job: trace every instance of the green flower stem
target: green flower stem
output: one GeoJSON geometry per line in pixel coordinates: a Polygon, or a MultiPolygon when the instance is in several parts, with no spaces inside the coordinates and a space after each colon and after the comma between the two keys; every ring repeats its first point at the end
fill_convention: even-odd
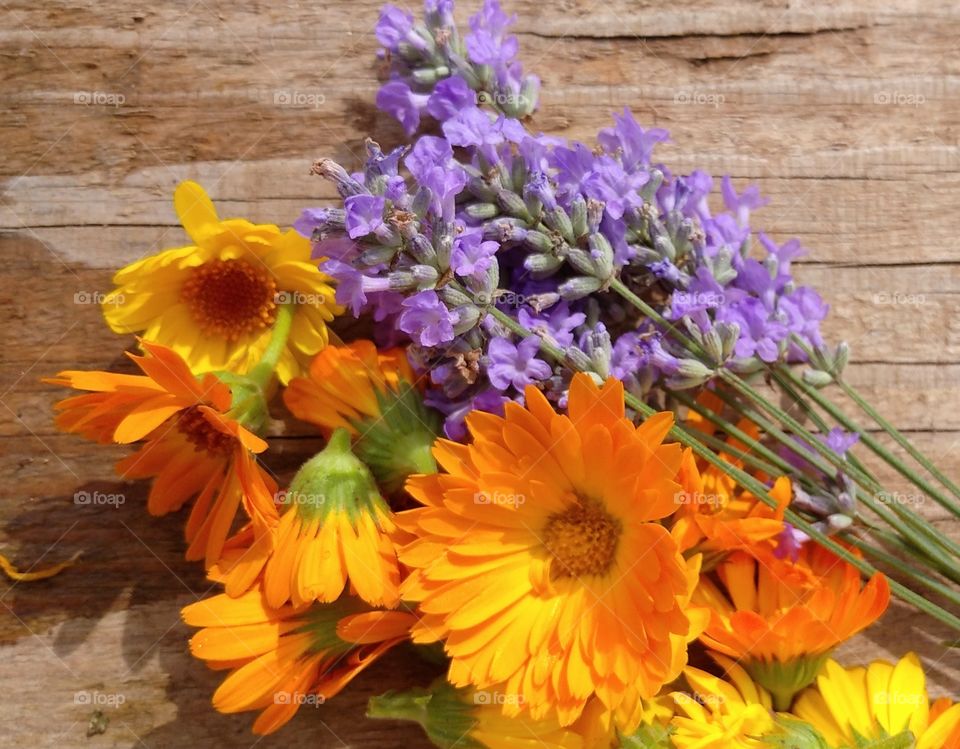
{"type": "Polygon", "coordinates": [[[859,549],[865,554],[915,580],[928,589],[937,593],[956,605],[960,606],[960,593],[955,589],[934,578],[903,564],[897,557],[869,544],[855,536],[851,535],[846,538],[847,542],[859,549]]]}
{"type": "Polygon", "coordinates": [[[277,309],[277,314],[270,340],[259,361],[250,371],[247,376],[263,389],[268,385],[275,371],[281,356],[285,350],[292,325],[295,303],[283,303],[277,309]]]}
{"type": "MultiPolygon", "coordinates": [[[[869,479],[861,475],[801,425],[790,416],[790,428],[805,438],[824,457],[829,461],[830,466],[814,455],[803,457],[820,471],[829,474],[835,469],[843,471],[857,482],[856,495],[860,501],[892,527],[898,528],[901,533],[912,541],[915,547],[924,557],[934,555],[940,563],[954,570],[954,574],[960,574],[960,568],[949,555],[960,555],[960,546],[899,502],[885,503],[876,498],[882,491],[879,485],[870,486],[870,491],[863,489],[863,483],[870,484],[869,479]],[[903,524],[897,522],[898,517],[903,524]]],[[[752,408],[741,408],[742,413],[772,437],[788,447],[796,448],[796,441],[752,408]]],[[[717,390],[719,396],[726,400],[728,396],[717,390]]]]}
{"type": "MultiPolygon", "coordinates": [[[[781,457],[777,455],[734,425],[707,407],[697,404],[688,397],[672,393],[674,397],[706,418],[733,437],[776,462],[776,465],[756,466],[773,476],[779,472],[786,474],[794,473],[796,469],[781,457]]],[[[915,559],[926,564],[932,564],[945,575],[956,581],[958,572],[952,558],[931,552],[922,535],[911,535],[912,543],[903,547],[915,559]]],[[[889,525],[894,525],[897,520],[885,512],[885,506],[876,507],[872,496],[867,495],[862,499],[889,525]]],[[[701,441],[719,452],[730,450],[721,440],[719,447],[704,438],[710,435],[699,435],[701,441]]],[[[810,489],[817,489],[812,481],[799,477],[802,483],[810,489]]],[[[896,567],[909,575],[910,569],[899,563],[896,567]]],[[[767,430],[767,424],[758,424],[762,429],[767,430]]],[[[771,425],[769,426],[785,437],[788,437],[771,425]]],[[[725,398],[724,394],[717,392],[719,397],[725,398]]],[[[815,462],[815,456],[811,456],[811,462],[815,462]]]]}
{"type": "MultiPolygon", "coordinates": [[[[675,425],[670,429],[670,435],[683,445],[691,448],[696,455],[723,471],[768,506],[776,508],[778,503],[759,480],[716,455],[693,435],[682,427],[675,425]]],[[[785,515],[786,520],[821,545],[849,563],[863,574],[869,577],[878,572],[877,568],[819,530],[795,512],[787,508],[785,515]]],[[[960,632],[960,618],[928,600],[918,593],[895,580],[890,580],[891,592],[914,607],[960,632]]],[[[533,333],[493,306],[486,309],[495,319],[516,334],[526,337],[533,333]]],[[[633,395],[626,392],[624,403],[647,418],[657,411],[633,395]]],[[[559,364],[571,366],[559,348],[541,339],[540,350],[559,364]]]]}
{"type": "MultiPolygon", "coordinates": [[[[955,495],[960,498],[960,488],[933,465],[931,461],[911,444],[907,438],[885,419],[851,386],[832,372],[828,372],[832,380],[840,386],[841,390],[887,433],[899,445],[934,477],[955,495]]],[[[915,474],[904,466],[868,433],[858,427],[815,389],[811,388],[801,380],[804,390],[813,390],[816,396],[809,394],[811,399],[818,402],[826,401],[830,408],[824,405],[820,406],[848,429],[856,432],[867,446],[908,479],[919,489],[926,492],[945,508],[960,518],[960,505],[947,499],[936,490],[928,491],[922,487],[928,485],[924,481],[922,486],[912,478],[915,474]],[[834,416],[834,410],[840,415],[834,416]]],[[[813,353],[805,343],[799,340],[798,344],[808,357],[813,353]]],[[[798,379],[791,371],[791,380],[798,379]]]]}
{"type": "Polygon", "coordinates": [[[774,374],[787,379],[834,418],[843,427],[858,434],[862,442],[872,451],[918,488],[955,516],[960,517],[960,505],[950,500],[876,441],[866,430],[857,425],[818,391],[805,383],[787,367],[776,367],[774,374]]]}

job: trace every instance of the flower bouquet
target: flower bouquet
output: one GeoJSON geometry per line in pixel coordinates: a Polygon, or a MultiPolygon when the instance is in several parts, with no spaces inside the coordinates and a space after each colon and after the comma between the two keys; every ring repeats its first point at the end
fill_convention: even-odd
{"type": "Polygon", "coordinates": [[[922,665],[913,653],[893,663],[839,664],[831,656],[836,646],[880,619],[893,596],[960,631],[960,545],[876,477],[882,463],[954,516],[960,516],[960,489],[843,378],[849,348],[824,341],[819,328],[829,309],[816,290],[795,283],[790,263],[804,251],[795,239],[781,244],[751,227],[752,212],[765,203],[757,191],[704,173],[675,174],[653,154],[668,132],[643,128],[626,109],[589,145],[534,131],[540,79],[522,71],[510,16],[486,0],[461,35],[450,0],[427,0],[422,20],[386,5],[375,28],[386,78],[376,105],[402,123],[409,142],[387,150],[368,140],[366,162],[345,166],[321,157],[310,171],[336,185],[337,204],[306,208],[290,230],[221,217],[200,185],[185,181],[174,193],[174,207],[193,244],[155,254],[120,270],[102,308],[112,330],[137,337],[136,373],[65,371],[47,381],[78,392],[57,404],[58,428],[100,443],[137,444],[116,467],[122,478],[150,480],[147,510],[155,516],[187,508],[186,552],[223,591],[184,608],[192,655],[226,674],[212,701],[220,712],[256,711],[255,734],[276,732],[304,705],[328,702],[386,651],[409,642],[445,677],[370,699],[369,717],[415,720],[439,747],[875,747],[960,748],[960,704],[928,697],[922,665]],[[326,445],[291,477],[276,477],[267,467],[281,412],[307,425],[326,445]]]}

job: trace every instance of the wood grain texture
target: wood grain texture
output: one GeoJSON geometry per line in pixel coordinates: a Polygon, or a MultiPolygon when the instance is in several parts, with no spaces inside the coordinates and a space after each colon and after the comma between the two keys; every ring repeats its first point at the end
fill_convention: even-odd
{"type": "MultiPolygon", "coordinates": [[[[180,1],[150,6],[130,0],[31,3],[9,0],[0,6],[0,258],[0,352],[0,465],[6,486],[0,512],[0,548],[23,565],[59,561],[80,552],[80,564],[51,581],[0,588],[0,747],[274,747],[296,742],[325,747],[425,747],[423,736],[410,727],[362,720],[365,698],[387,688],[429,681],[430,671],[410,651],[395,651],[330,705],[302,712],[280,735],[256,742],[249,717],[216,715],[207,701],[219,678],[188,656],[178,610],[210,589],[197,568],[182,561],[181,518],[149,519],[143,509],[144,487],[117,483],[110,468],[122,450],[96,449],[53,431],[49,408],[58,393],[37,379],[65,367],[117,367],[126,342],[109,334],[88,297],[109,290],[110,269],[185,239],[170,206],[173,186],[188,176],[204,184],[224,214],[289,225],[302,207],[333,198],[329,185],[307,175],[311,161],[322,154],[356,165],[366,134],[388,145],[401,140],[401,130],[372,106],[377,70],[372,32],[379,2],[180,1]],[[123,695],[124,704],[102,708],[111,721],[104,735],[84,737],[92,706],[75,702],[77,692],[123,695]],[[93,489],[125,495],[119,508],[75,505],[74,493],[93,489]],[[316,106],[284,106],[287,93],[306,94],[316,106]]],[[[672,130],[662,158],[678,172],[698,167],[757,183],[772,201],[757,220],[776,239],[797,235],[811,251],[797,271],[833,304],[827,331],[850,341],[855,352],[850,378],[952,476],[960,476],[960,210],[960,61],[955,52],[960,13],[955,0],[854,1],[796,0],[638,0],[531,2],[513,2],[526,67],[542,75],[545,95],[533,127],[589,141],[614,110],[628,104],[642,121],[672,130]]],[[[939,645],[946,633],[898,606],[880,626],[842,648],[849,661],[918,649],[931,669],[936,692],[960,692],[960,657],[939,645]]],[[[287,476],[317,443],[293,427],[272,444],[271,462],[287,476]]],[[[920,508],[956,537],[960,530],[938,507],[920,508]]]]}

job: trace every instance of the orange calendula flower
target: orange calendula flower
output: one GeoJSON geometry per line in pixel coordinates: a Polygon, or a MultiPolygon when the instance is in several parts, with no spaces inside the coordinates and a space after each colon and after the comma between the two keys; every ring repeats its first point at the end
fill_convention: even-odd
{"type": "MultiPolygon", "coordinates": [[[[279,494],[279,513],[262,526],[268,528],[270,552],[264,555],[251,554],[242,543],[229,549],[217,567],[215,578],[225,583],[228,594],[239,595],[253,584],[262,569],[264,597],[270,606],[278,607],[289,602],[300,605],[314,601],[331,602],[339,599],[349,579],[353,591],[370,605],[392,607],[399,603],[400,574],[396,550],[390,535],[395,529],[392,513],[368,469],[352,452],[349,435],[345,429],[337,429],[326,448],[303,465],[286,491],[279,494]]],[[[267,506],[273,496],[267,482],[253,480],[245,486],[256,506],[267,506]]],[[[262,540],[255,531],[248,542],[255,545],[262,540]]]]}
{"type": "Polygon", "coordinates": [[[440,427],[439,415],[425,406],[420,393],[414,386],[415,378],[404,350],[395,349],[379,352],[371,341],[357,341],[343,346],[329,346],[313,359],[308,376],[295,378],[284,392],[284,402],[296,417],[318,426],[327,437],[336,429],[346,429],[354,440],[356,453],[368,465],[380,484],[389,494],[401,489],[407,476],[413,473],[433,473],[437,468],[430,451],[440,427]]]}
{"type": "Polygon", "coordinates": [[[271,733],[289,721],[301,705],[322,703],[338,694],[354,677],[392,647],[406,638],[415,617],[407,612],[371,610],[354,600],[346,599],[323,605],[269,607],[258,587],[237,598],[223,594],[186,606],[181,614],[188,625],[202,628],[190,641],[191,653],[215,669],[231,669],[229,674],[213,695],[213,705],[220,712],[233,713],[251,710],[261,711],[252,728],[257,735],[271,733]]]}
{"type": "Polygon", "coordinates": [[[926,690],[926,678],[919,658],[913,653],[909,653],[895,665],[879,659],[868,666],[845,669],[831,659],[827,661],[815,684],[798,697],[794,710],[796,715],[812,724],[833,748],[844,749],[876,745],[904,747],[919,749],[960,749],[960,705],[943,698],[931,703],[926,690]],[[888,743],[879,743],[888,738],[888,743]]]}
{"type": "Polygon", "coordinates": [[[165,250],[121,269],[113,278],[117,288],[104,299],[103,310],[108,324],[117,333],[141,333],[144,338],[170,347],[182,357],[194,372],[227,371],[246,375],[263,356],[284,306],[292,311],[291,319],[282,322],[290,331],[275,371],[284,384],[305,370],[310,358],[328,343],[327,324],[338,310],[329,278],[318,270],[317,262],[311,259],[310,241],[291,230],[282,233],[275,225],[257,225],[243,219],[221,220],[207,194],[197,183],[188,181],[177,186],[173,202],[181,223],[195,244],[186,247],[165,250]]]}
{"type": "Polygon", "coordinates": [[[466,418],[473,440],[468,446],[440,440],[433,451],[444,473],[411,477],[407,488],[424,507],[398,514],[398,524],[418,538],[400,550],[401,561],[413,570],[401,589],[403,599],[419,602],[421,620],[413,631],[416,642],[442,641],[452,660],[448,676],[454,685],[489,689],[496,685],[519,698],[503,707],[507,714],[527,713],[536,720],[555,715],[562,726],[574,723],[594,696],[626,731],[640,723],[643,702],[679,673],[686,662],[687,641],[698,634],[697,614],[687,605],[697,578],[699,557],[687,563],[667,530],[658,521],[676,511],[681,447],[662,443],[673,422],[671,413],[657,414],[638,428],[624,416],[623,385],[612,379],[599,389],[587,375],[576,375],[571,383],[568,415],[559,415],[535,387],[527,387],[525,408],[508,402],[504,417],[475,411],[466,418]]]}
{"type": "Polygon", "coordinates": [[[700,639],[711,649],[740,661],[755,680],[772,693],[777,709],[786,710],[795,693],[812,682],[831,650],[878,619],[889,603],[889,587],[885,577],[878,572],[864,585],[856,568],[818,545],[805,544],[796,563],[778,559],[771,564],[742,552],[736,552],[718,566],[714,575],[702,577],[693,600],[710,608],[710,622],[700,639]]]}
{"type": "MultiPolygon", "coordinates": [[[[144,442],[136,452],[118,462],[115,470],[124,479],[153,478],[147,502],[148,512],[159,516],[178,509],[191,499],[195,499],[186,527],[187,559],[205,559],[208,567],[218,560],[244,498],[243,483],[258,476],[266,486],[274,483],[258,466],[254,454],[266,450],[266,443],[230,416],[231,390],[211,373],[198,378],[172,349],[142,340],[145,356],[129,355],[144,375],[133,375],[96,371],[66,371],[44,381],[88,392],[58,401],[56,423],[62,431],[79,434],[100,444],[144,442]]],[[[251,515],[259,514],[254,506],[245,507],[251,515]]]]}

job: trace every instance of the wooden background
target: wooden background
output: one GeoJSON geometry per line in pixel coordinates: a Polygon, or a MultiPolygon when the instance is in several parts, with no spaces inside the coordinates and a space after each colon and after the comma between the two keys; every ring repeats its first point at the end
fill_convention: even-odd
{"type": "MultiPolygon", "coordinates": [[[[150,4],[120,0],[37,3],[9,0],[0,4],[0,253],[0,317],[0,469],[3,479],[0,548],[23,566],[81,556],[78,565],[51,581],[0,587],[0,747],[279,747],[293,741],[325,747],[426,747],[415,728],[361,720],[366,695],[428,677],[412,654],[395,651],[332,704],[303,713],[279,735],[258,741],[249,732],[249,716],[217,716],[207,702],[219,678],[188,656],[178,610],[210,589],[197,568],[182,561],[181,517],[150,520],[143,509],[144,487],[116,483],[110,465],[124,451],[95,448],[52,429],[49,407],[59,393],[37,380],[66,367],[116,367],[128,341],[110,335],[90,299],[109,290],[111,270],[145,254],[184,242],[170,203],[174,184],[188,177],[204,183],[224,215],[289,225],[301,208],[332,198],[328,184],[307,175],[312,159],[326,155],[356,166],[367,133],[389,146],[402,138],[397,126],[374,110],[376,2],[268,2],[204,0],[150,4]],[[84,736],[93,706],[76,703],[77,692],[122,695],[123,705],[102,707],[111,722],[103,735],[84,736]],[[118,508],[74,504],[75,491],[123,492],[126,502],[118,508]]],[[[524,63],[544,78],[543,102],[534,127],[589,140],[615,109],[629,104],[642,122],[671,129],[674,140],[661,154],[677,172],[699,167],[758,183],[772,201],[757,221],[779,240],[796,234],[811,250],[798,273],[833,303],[829,331],[854,345],[851,378],[954,477],[960,475],[960,247],[960,101],[960,10],[955,0],[680,0],[514,1],[524,63]]],[[[938,645],[946,634],[921,617],[893,609],[883,624],[844,649],[849,660],[919,649],[940,691],[960,692],[957,654],[938,645]]],[[[277,469],[289,472],[317,445],[291,435],[271,443],[277,469]]]]}

